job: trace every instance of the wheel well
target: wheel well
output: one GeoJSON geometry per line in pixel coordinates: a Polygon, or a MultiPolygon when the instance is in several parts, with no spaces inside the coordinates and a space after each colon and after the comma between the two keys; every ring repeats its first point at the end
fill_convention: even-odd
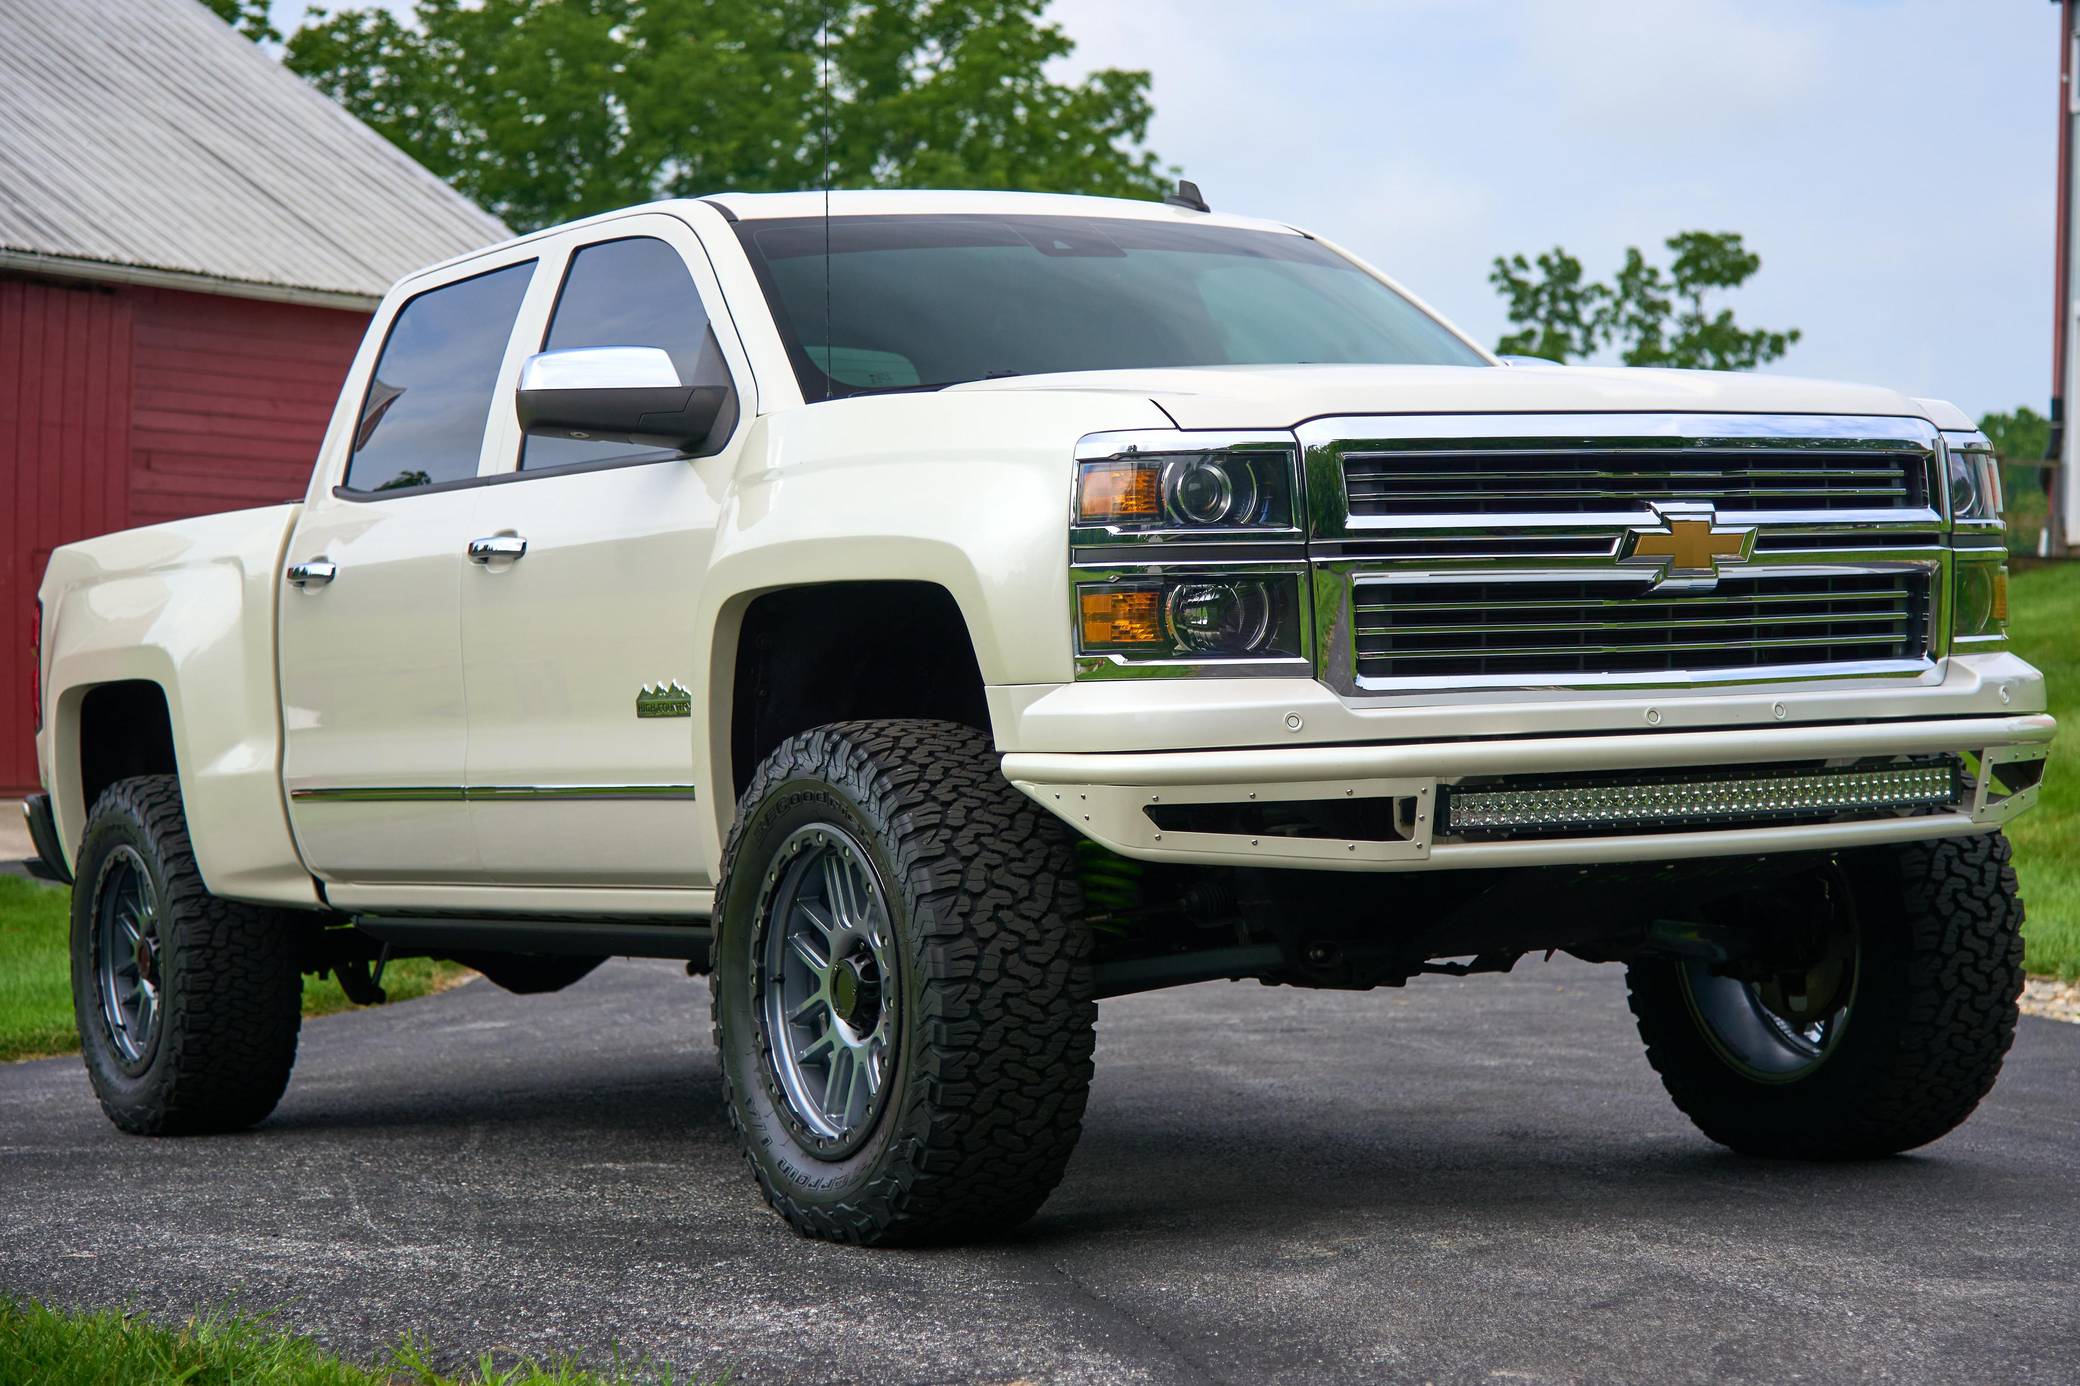
{"type": "Polygon", "coordinates": [[[169,710],[163,690],[156,684],[140,680],[102,685],[91,689],[82,701],[78,731],[83,812],[89,812],[102,793],[116,782],[141,775],[178,773],[169,710]]]}
{"type": "Polygon", "coordinates": [[[842,582],[786,589],[759,596],[746,611],[740,635],[733,690],[730,745],[736,794],[741,796],[762,758],[788,737],[826,723],[857,719],[908,717],[947,720],[990,731],[984,686],[965,622],[950,592],[929,582],[842,582]]]}

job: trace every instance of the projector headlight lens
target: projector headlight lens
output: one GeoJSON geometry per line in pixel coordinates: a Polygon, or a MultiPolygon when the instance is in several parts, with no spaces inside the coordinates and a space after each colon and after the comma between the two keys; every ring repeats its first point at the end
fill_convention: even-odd
{"type": "MultiPolygon", "coordinates": [[[[1296,572],[1263,571],[1238,574],[1156,574],[1079,582],[1076,593],[1078,651],[1085,674],[1125,665],[1159,664],[1197,667],[1213,674],[1232,664],[1304,659],[1302,576],[1296,572]]],[[[1192,667],[1179,667],[1173,672],[1192,672],[1192,667]]]]}
{"type": "MultiPolygon", "coordinates": [[[[1262,531],[1290,529],[1294,524],[1294,453],[1286,448],[1256,450],[1126,455],[1079,464],[1074,521],[1078,529],[1123,533],[1205,534],[1214,538],[1227,531],[1262,531]]],[[[1084,533],[1084,542],[1101,537],[1084,533]]]]}
{"type": "Polygon", "coordinates": [[[1979,441],[1960,445],[1953,443],[1948,452],[1948,492],[1951,518],[1955,521],[1985,523],[2002,521],[2003,503],[1998,459],[1987,444],[1979,441]]]}
{"type": "Polygon", "coordinates": [[[1168,595],[1167,614],[1170,630],[1179,647],[1194,651],[1233,655],[1251,653],[1263,645],[1271,629],[1273,603],[1268,589],[1262,581],[1196,582],[1175,586],[1168,595]]]}

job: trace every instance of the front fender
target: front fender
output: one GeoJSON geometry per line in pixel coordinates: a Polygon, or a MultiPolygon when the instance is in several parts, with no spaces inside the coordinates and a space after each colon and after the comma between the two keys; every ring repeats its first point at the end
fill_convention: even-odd
{"type": "MultiPolygon", "coordinates": [[[[744,612],[759,595],[783,588],[829,582],[906,581],[932,584],[948,591],[962,615],[985,686],[1063,683],[1072,677],[1072,636],[1067,582],[1069,509],[1075,444],[1085,433],[1168,426],[1168,418],[1143,396],[1086,390],[895,395],[823,403],[773,414],[758,421],[724,503],[698,609],[695,703],[707,717],[695,754],[700,784],[730,785],[729,739],[737,638],[744,612]]],[[[703,819],[707,860],[717,861],[735,804],[718,791],[703,819]]]]}

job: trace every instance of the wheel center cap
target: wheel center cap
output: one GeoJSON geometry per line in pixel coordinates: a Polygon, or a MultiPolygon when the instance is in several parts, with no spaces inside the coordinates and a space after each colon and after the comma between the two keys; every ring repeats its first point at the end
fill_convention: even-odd
{"type": "Polygon", "coordinates": [[[140,978],[147,983],[155,983],[156,950],[149,938],[141,937],[136,943],[134,951],[134,961],[140,978]]]}
{"type": "Polygon", "coordinates": [[[866,1028],[863,1023],[872,1017],[878,998],[878,989],[871,960],[863,957],[843,959],[832,971],[830,982],[831,1007],[836,1016],[854,1029],[866,1028]]]}

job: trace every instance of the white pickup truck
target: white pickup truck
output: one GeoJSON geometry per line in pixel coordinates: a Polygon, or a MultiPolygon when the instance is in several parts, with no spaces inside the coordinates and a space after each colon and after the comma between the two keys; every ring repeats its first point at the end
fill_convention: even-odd
{"type": "Polygon", "coordinates": [[[248,1126],[275,1106],[294,1062],[300,973],[329,971],[371,1001],[388,957],[457,957],[514,991],[555,990],[612,955],[678,958],[707,973],[730,1113],[766,1199],[806,1234],[865,1243],[974,1235],[1030,1216],[1064,1173],[1085,1108],[1099,998],[1221,977],[1353,989],[1508,967],[1549,949],[1624,964],[1646,1049],[1677,1103],[1710,1138],[1748,1153],[1869,1157],[1929,1142],[1962,1121],[1993,1082],[2015,1026],[2023,913],[2000,824],[2032,802],[2053,731],[2039,674],[2008,651],[1998,475],[1986,441],[1954,407],[1876,389],[1783,378],[1503,363],[1371,268],[1305,231],[1172,203],[920,191],[666,201],[526,236],[406,278],[378,309],[300,503],[119,533],[57,551],[40,590],[39,794],[26,808],[46,869],[73,882],[73,976],[88,1073],[123,1130],[168,1135],[248,1126]]]}

